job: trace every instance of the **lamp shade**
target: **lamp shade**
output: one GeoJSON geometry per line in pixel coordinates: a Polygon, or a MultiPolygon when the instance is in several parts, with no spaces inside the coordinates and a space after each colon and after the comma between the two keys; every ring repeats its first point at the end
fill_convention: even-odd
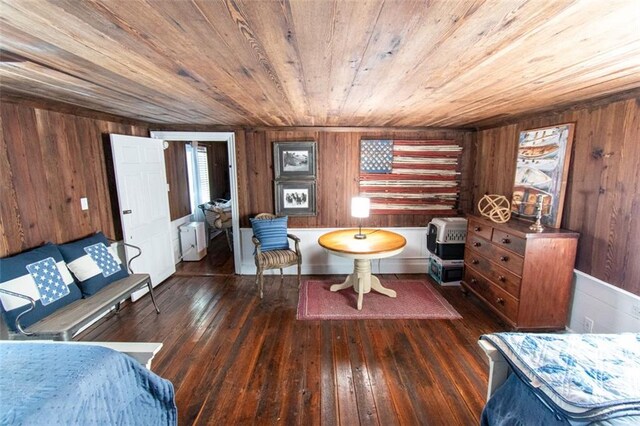
{"type": "Polygon", "coordinates": [[[365,197],[353,197],[351,205],[351,213],[352,217],[360,218],[364,218],[369,217],[370,205],[370,199],[365,197]]]}

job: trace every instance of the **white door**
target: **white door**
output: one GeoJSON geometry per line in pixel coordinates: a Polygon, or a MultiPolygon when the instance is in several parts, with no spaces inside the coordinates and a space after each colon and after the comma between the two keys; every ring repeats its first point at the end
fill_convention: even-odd
{"type": "MultiPolygon", "coordinates": [[[[170,217],[166,173],[162,140],[130,136],[110,134],[124,242],[142,248],[142,255],[133,261],[131,267],[135,273],[149,273],[154,287],[175,272],[170,227],[170,217]]],[[[133,295],[134,302],[148,290],[141,290],[133,295]]],[[[138,251],[126,248],[127,260],[138,251]]]]}

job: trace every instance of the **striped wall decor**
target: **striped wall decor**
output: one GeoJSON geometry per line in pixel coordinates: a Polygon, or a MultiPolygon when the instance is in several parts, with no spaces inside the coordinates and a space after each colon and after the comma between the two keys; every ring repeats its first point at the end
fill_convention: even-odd
{"type": "Polygon", "coordinates": [[[360,174],[359,178],[360,194],[371,198],[371,214],[416,214],[445,215],[457,213],[460,187],[460,160],[463,147],[451,140],[362,140],[360,145],[360,174]]]}

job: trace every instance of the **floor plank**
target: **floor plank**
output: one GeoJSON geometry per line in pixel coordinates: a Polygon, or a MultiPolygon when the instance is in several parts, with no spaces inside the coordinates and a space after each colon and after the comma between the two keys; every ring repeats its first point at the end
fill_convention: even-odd
{"type": "MultiPolygon", "coordinates": [[[[200,275],[196,266],[184,265],[180,272],[155,289],[162,314],[156,315],[147,295],[135,303],[125,303],[119,314],[103,319],[80,336],[80,340],[123,341],[161,341],[165,345],[154,361],[152,370],[174,383],[180,424],[288,424],[311,425],[478,424],[486,390],[487,363],[477,345],[477,338],[484,333],[507,330],[472,297],[464,297],[459,289],[434,286],[464,318],[460,320],[408,320],[296,321],[298,290],[296,277],[265,277],[264,300],[258,299],[253,276],[240,276],[218,272],[200,275]]],[[[383,279],[429,279],[425,274],[383,275],[383,279]]],[[[341,276],[308,276],[302,278],[341,280],[341,276]]]]}
{"type": "Polygon", "coordinates": [[[224,232],[220,232],[211,239],[207,250],[207,254],[201,261],[187,261],[179,263],[176,268],[175,276],[204,276],[227,275],[234,273],[234,262],[233,253],[231,252],[224,232]]]}

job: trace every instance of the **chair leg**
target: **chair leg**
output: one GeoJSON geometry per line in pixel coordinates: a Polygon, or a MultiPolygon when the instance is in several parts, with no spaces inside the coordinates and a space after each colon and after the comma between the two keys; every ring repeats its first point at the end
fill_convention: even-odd
{"type": "Polygon", "coordinates": [[[152,302],[155,308],[157,314],[160,314],[160,311],[156,302],[156,301],[151,280],[149,280],[147,284],[148,284],[149,291],[151,296],[152,302]]]}
{"type": "Polygon", "coordinates": [[[300,289],[301,283],[301,264],[302,263],[298,262],[297,267],[298,289],[300,289]]]}
{"type": "Polygon", "coordinates": [[[121,306],[121,302],[117,302],[115,306],[115,313],[118,314],[120,310],[121,306]]]}
{"type": "Polygon", "coordinates": [[[280,268],[281,278],[281,286],[284,286],[284,281],[283,270],[284,269],[280,268]]]}
{"type": "Polygon", "coordinates": [[[263,283],[264,281],[263,270],[259,268],[257,271],[256,280],[256,285],[257,283],[260,299],[264,298],[263,297],[263,283]]]}

